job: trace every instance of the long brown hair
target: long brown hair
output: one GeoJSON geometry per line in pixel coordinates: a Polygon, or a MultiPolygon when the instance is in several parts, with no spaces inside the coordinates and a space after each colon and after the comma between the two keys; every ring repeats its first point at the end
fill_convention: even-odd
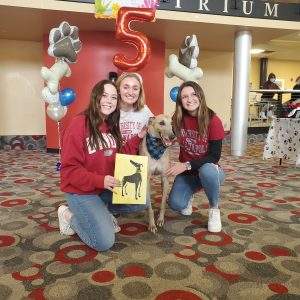
{"type": "Polygon", "coordinates": [[[174,131],[179,138],[182,134],[180,133],[183,116],[189,113],[184,109],[182,104],[181,93],[184,87],[192,87],[196,95],[199,100],[200,104],[197,112],[198,128],[200,135],[202,135],[207,132],[210,120],[211,120],[215,113],[207,106],[204,93],[200,85],[192,81],[188,81],[181,84],[178,91],[176,102],[176,107],[174,117],[173,119],[174,123],[174,131]]]}
{"type": "Polygon", "coordinates": [[[100,107],[100,99],[102,98],[104,91],[104,86],[107,84],[114,86],[117,94],[117,88],[115,83],[109,80],[102,80],[96,84],[93,88],[90,96],[90,100],[89,105],[83,113],[86,117],[86,125],[89,131],[89,146],[93,149],[99,150],[99,139],[105,149],[107,144],[103,137],[100,129],[105,120],[108,125],[108,129],[114,138],[116,142],[118,151],[120,151],[122,143],[122,137],[120,131],[119,123],[120,117],[120,98],[118,94],[118,96],[116,109],[109,115],[105,117],[101,112],[100,107]]]}
{"type": "Polygon", "coordinates": [[[133,110],[135,111],[139,111],[144,107],[145,103],[145,94],[143,85],[143,81],[141,75],[137,73],[125,72],[123,72],[119,77],[116,82],[117,87],[120,94],[120,88],[122,81],[126,78],[134,78],[138,81],[140,86],[140,90],[139,95],[137,100],[133,105],[133,110]]]}

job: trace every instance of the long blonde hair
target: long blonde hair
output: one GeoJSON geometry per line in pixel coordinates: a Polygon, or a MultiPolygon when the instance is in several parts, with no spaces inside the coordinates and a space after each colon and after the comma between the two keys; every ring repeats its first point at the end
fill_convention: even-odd
{"type": "Polygon", "coordinates": [[[135,73],[123,72],[118,78],[116,82],[117,87],[119,92],[120,92],[120,88],[122,81],[126,78],[134,78],[139,82],[140,88],[139,96],[137,100],[133,105],[133,110],[135,111],[139,111],[144,107],[145,103],[145,96],[142,78],[138,73],[135,73]]]}
{"type": "Polygon", "coordinates": [[[198,129],[200,136],[207,132],[210,120],[211,120],[215,113],[207,106],[204,93],[200,85],[195,82],[191,81],[187,81],[182,84],[179,88],[176,101],[176,107],[173,119],[174,123],[174,130],[178,138],[181,136],[181,127],[183,116],[189,113],[184,109],[182,104],[181,93],[184,87],[192,87],[200,103],[197,113],[198,129]]]}

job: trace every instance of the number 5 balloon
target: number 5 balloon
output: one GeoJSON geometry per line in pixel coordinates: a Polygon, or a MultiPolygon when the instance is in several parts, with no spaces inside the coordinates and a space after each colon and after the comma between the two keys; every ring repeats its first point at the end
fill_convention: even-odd
{"type": "Polygon", "coordinates": [[[153,9],[145,8],[121,7],[118,12],[116,32],[116,38],[126,43],[134,45],[137,49],[138,52],[136,57],[132,59],[127,58],[123,55],[118,53],[114,56],[113,61],[116,67],[120,69],[125,71],[134,72],[139,70],[143,68],[148,61],[151,55],[151,48],[150,43],[146,36],[139,32],[130,29],[130,24],[132,21],[149,22],[155,19],[155,12],[153,9]]]}

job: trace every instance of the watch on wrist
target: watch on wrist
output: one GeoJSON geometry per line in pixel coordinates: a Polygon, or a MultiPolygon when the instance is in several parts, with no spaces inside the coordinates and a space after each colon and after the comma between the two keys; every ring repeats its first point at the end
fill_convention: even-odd
{"type": "Polygon", "coordinates": [[[191,170],[192,168],[191,163],[187,161],[186,164],[186,168],[187,170],[191,170]]]}

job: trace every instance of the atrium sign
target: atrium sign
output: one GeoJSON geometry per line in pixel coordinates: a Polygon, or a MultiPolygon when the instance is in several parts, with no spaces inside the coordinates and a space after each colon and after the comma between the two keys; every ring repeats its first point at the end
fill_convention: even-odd
{"type": "Polygon", "coordinates": [[[197,13],[202,14],[207,14],[242,17],[277,20],[300,21],[300,3],[284,3],[271,1],[251,0],[253,1],[239,0],[160,0],[158,10],[162,10],[197,13]]]}

